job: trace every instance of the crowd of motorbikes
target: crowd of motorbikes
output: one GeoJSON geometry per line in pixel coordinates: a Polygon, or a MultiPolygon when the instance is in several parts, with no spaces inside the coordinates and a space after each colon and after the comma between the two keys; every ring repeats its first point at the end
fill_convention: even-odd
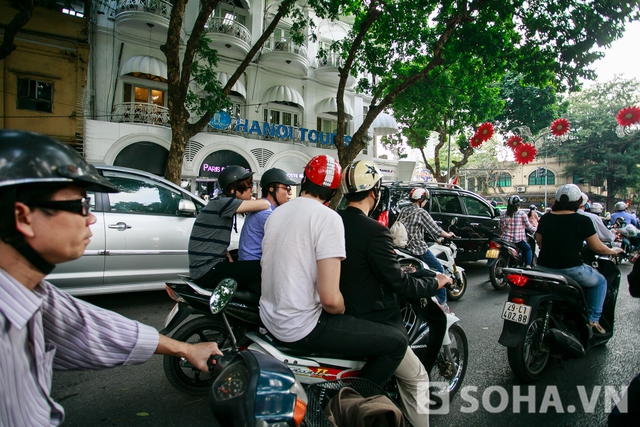
{"type": "MultiPolygon", "coordinates": [[[[285,426],[331,426],[322,409],[342,387],[351,387],[364,397],[383,394],[400,406],[399,394],[393,378],[382,388],[356,377],[364,362],[316,354],[305,354],[287,347],[276,341],[261,324],[258,309],[259,295],[237,287],[234,280],[223,280],[214,290],[202,289],[185,276],[179,281],[166,284],[166,290],[176,304],[168,316],[162,333],[169,334],[175,339],[188,342],[215,341],[224,354],[210,365],[210,373],[199,371],[184,359],[164,356],[164,371],[170,383],[183,392],[196,395],[208,394],[213,414],[223,425],[246,426],[278,425],[285,426]]],[[[613,335],[616,303],[620,282],[619,260],[599,256],[585,249],[582,258],[606,277],[608,286],[601,322],[607,333],[603,335],[594,334],[589,326],[585,291],[578,283],[564,276],[526,268],[516,245],[495,237],[490,239],[487,252],[490,280],[496,290],[509,289],[509,294],[502,311],[503,327],[499,342],[507,348],[508,362],[515,376],[522,381],[530,383],[541,379],[551,358],[570,359],[584,356],[591,347],[607,343],[613,335]]],[[[459,318],[439,305],[434,297],[417,301],[400,301],[410,345],[430,374],[430,406],[434,408],[451,399],[461,387],[468,364],[468,342],[459,318]]],[[[467,290],[466,272],[454,262],[458,250],[452,239],[441,239],[431,244],[430,248],[454,282],[446,287],[449,300],[459,300],[467,290]]],[[[396,255],[404,271],[409,274],[433,274],[421,259],[402,249],[396,247],[396,255]]],[[[529,235],[529,242],[533,249],[535,266],[537,250],[534,237],[529,235]]]]}

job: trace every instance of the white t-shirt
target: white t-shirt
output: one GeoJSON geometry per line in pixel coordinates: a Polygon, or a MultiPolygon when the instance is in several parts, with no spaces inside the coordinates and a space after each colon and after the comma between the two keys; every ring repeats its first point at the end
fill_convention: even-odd
{"type": "Polygon", "coordinates": [[[265,225],[265,233],[262,245],[262,293],[260,301],[260,317],[267,329],[279,340],[285,342],[294,342],[304,338],[314,329],[322,311],[322,307],[317,290],[317,261],[330,258],[346,258],[345,247],[344,227],[340,216],[333,210],[322,205],[319,201],[306,197],[298,197],[278,207],[269,217],[265,225]]]}

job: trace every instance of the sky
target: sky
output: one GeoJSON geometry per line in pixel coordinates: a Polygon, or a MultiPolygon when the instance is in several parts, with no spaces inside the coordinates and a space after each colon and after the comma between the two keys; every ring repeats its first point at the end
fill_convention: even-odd
{"type": "Polygon", "coordinates": [[[598,75],[597,82],[604,82],[612,79],[615,74],[623,74],[624,78],[635,78],[640,79],[640,56],[638,53],[640,49],[640,22],[636,21],[631,24],[627,24],[623,37],[613,42],[610,48],[604,50],[605,54],[604,58],[593,63],[592,66],[596,71],[598,75]]]}

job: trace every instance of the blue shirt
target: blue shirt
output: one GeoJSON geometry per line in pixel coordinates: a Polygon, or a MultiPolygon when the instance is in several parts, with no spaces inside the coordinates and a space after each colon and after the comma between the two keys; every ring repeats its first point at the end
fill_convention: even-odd
{"type": "Polygon", "coordinates": [[[611,224],[615,223],[616,219],[620,217],[624,218],[624,219],[627,224],[631,224],[637,227],[638,223],[636,217],[630,213],[629,213],[625,211],[620,211],[611,215],[611,224]]]}
{"type": "Polygon", "coordinates": [[[248,213],[242,228],[239,242],[238,257],[239,261],[261,260],[262,255],[262,242],[264,235],[264,226],[266,221],[276,207],[272,203],[268,209],[260,211],[248,213]]]}

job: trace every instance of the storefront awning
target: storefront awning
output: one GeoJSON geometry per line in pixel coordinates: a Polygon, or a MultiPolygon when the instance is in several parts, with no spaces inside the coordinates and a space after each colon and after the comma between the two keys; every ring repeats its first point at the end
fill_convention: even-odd
{"type": "Polygon", "coordinates": [[[120,76],[127,75],[132,75],[136,77],[159,81],[166,82],[167,80],[167,66],[165,62],[154,57],[148,56],[135,56],[128,59],[121,65],[120,76]]]}
{"type": "Polygon", "coordinates": [[[374,128],[373,129],[375,135],[389,135],[394,134],[398,132],[398,126],[396,121],[391,115],[384,113],[380,113],[373,122],[370,128],[374,128]]]}
{"type": "MultiPolygon", "coordinates": [[[[322,100],[317,103],[315,109],[316,114],[326,113],[336,115],[338,110],[337,104],[337,100],[335,97],[331,97],[322,100]]],[[[353,111],[350,105],[346,103],[344,105],[345,110],[345,114],[349,120],[353,120],[353,111]]]]}
{"type": "MultiPolygon", "coordinates": [[[[239,80],[232,86],[231,91],[239,94],[246,99],[246,89],[242,82],[239,80]]],[[[231,77],[228,73],[219,72],[217,78],[223,88],[227,83],[231,77]]]]}
{"type": "Polygon", "coordinates": [[[280,85],[278,86],[274,86],[268,89],[265,93],[262,99],[263,103],[275,102],[279,102],[289,104],[295,104],[304,110],[304,102],[302,96],[296,90],[284,85],[280,85]]]}

